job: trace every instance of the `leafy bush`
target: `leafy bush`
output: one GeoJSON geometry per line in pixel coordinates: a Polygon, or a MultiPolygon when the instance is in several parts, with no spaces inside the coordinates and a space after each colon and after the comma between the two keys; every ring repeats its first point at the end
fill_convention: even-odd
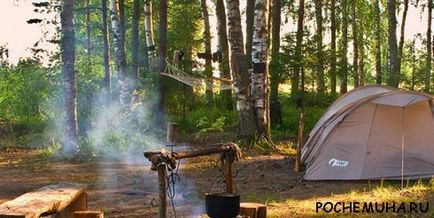
{"type": "Polygon", "coordinates": [[[181,132],[186,133],[191,133],[198,132],[201,134],[211,131],[223,131],[223,129],[233,127],[237,125],[237,116],[236,111],[229,111],[205,106],[201,107],[189,112],[185,117],[179,116],[174,116],[170,119],[177,122],[180,128],[181,132]]]}

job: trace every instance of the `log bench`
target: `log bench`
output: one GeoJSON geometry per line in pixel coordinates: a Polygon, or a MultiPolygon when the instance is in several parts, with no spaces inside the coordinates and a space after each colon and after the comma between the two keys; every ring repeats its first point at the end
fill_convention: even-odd
{"type": "Polygon", "coordinates": [[[37,218],[43,216],[49,216],[57,218],[72,218],[75,211],[86,210],[87,208],[87,196],[84,185],[75,183],[60,183],[46,186],[34,191],[26,193],[12,200],[0,204],[0,218],[37,218]]]}

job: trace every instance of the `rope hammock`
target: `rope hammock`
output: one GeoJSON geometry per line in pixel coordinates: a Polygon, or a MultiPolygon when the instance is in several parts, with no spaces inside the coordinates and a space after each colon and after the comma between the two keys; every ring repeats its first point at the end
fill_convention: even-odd
{"type": "Polygon", "coordinates": [[[203,87],[207,89],[212,91],[217,90],[228,90],[232,89],[232,82],[230,78],[218,77],[206,78],[200,77],[196,75],[186,73],[174,65],[170,64],[166,59],[166,67],[164,72],[160,72],[160,75],[166,76],[174,79],[178,81],[194,88],[203,87]]]}

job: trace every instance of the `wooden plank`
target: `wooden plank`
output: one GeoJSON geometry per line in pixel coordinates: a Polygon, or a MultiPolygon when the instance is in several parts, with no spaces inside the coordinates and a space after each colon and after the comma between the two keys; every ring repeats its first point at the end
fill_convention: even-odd
{"type": "MultiPolygon", "coordinates": [[[[27,218],[37,218],[43,214],[47,215],[57,213],[62,211],[77,200],[83,201],[85,197],[85,186],[77,183],[61,183],[57,184],[46,186],[39,189],[22,195],[10,201],[5,202],[0,205],[0,218],[18,217],[27,218]]],[[[83,202],[80,203],[82,206],[83,202]]]]}

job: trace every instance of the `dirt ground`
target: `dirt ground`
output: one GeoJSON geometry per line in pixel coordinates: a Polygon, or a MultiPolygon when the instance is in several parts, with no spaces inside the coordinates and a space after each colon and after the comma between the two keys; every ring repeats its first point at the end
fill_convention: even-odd
{"type": "MultiPolygon", "coordinates": [[[[123,161],[108,160],[78,161],[63,161],[40,156],[36,150],[14,150],[0,151],[0,203],[14,198],[26,192],[31,191],[49,184],[61,182],[75,182],[88,184],[89,208],[103,210],[106,217],[157,217],[157,207],[155,207],[157,195],[157,177],[156,172],[150,170],[149,162],[139,154],[133,157],[126,157],[123,161]]],[[[241,161],[235,163],[234,167],[236,174],[235,181],[242,201],[253,201],[265,203],[270,203],[270,209],[275,210],[271,204],[282,202],[288,199],[301,200],[327,196],[334,194],[345,193],[355,190],[363,190],[368,188],[368,181],[353,182],[335,181],[318,182],[300,181],[299,177],[293,173],[294,158],[281,155],[263,155],[246,153],[241,161]]],[[[218,156],[198,158],[180,162],[179,174],[181,179],[176,185],[176,192],[175,201],[177,217],[204,217],[205,212],[204,193],[211,191],[217,191],[223,186],[223,182],[211,187],[212,183],[222,175],[218,167],[218,156]]],[[[311,205],[313,211],[315,206],[311,205]]],[[[169,214],[173,214],[170,209],[169,214]]],[[[289,213],[287,217],[292,217],[289,213]]]]}

